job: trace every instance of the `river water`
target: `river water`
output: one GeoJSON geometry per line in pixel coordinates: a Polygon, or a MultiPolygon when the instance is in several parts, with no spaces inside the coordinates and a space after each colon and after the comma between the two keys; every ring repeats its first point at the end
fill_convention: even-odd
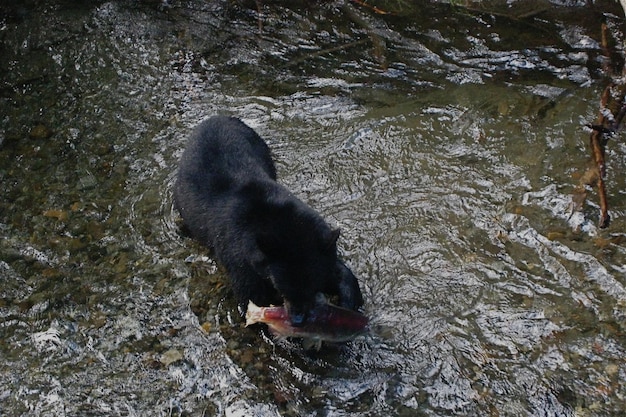
{"type": "Polygon", "coordinates": [[[603,19],[617,38],[623,33],[623,12],[616,2],[481,2],[465,7],[434,2],[371,2],[389,15],[350,2],[174,1],[6,2],[0,13],[0,415],[69,416],[620,416],[626,414],[626,147],[623,134],[614,135],[607,144],[607,190],[612,221],[607,229],[598,229],[598,196],[591,188],[582,208],[572,204],[572,195],[590,165],[589,134],[607,78],[603,75],[599,25],[603,19]],[[189,132],[200,120],[217,113],[239,116],[270,143],[281,181],[343,232],[339,244],[342,256],[360,280],[372,333],[346,344],[306,353],[297,341],[273,340],[257,328],[244,328],[229,291],[228,278],[203,247],[181,234],[171,195],[176,166],[189,132]]]}

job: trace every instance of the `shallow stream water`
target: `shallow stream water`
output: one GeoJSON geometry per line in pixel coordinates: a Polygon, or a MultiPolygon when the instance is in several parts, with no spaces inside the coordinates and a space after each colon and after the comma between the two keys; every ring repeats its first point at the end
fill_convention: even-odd
{"type": "Polygon", "coordinates": [[[607,80],[603,73],[599,24],[604,20],[617,38],[624,29],[623,11],[616,2],[485,2],[456,5],[434,2],[369,2],[388,14],[351,2],[203,1],[30,2],[0,5],[0,415],[67,416],[620,416],[626,414],[626,148],[623,132],[607,142],[607,188],[612,222],[607,229],[598,229],[598,196],[592,189],[581,209],[572,203],[572,194],[590,165],[589,136],[607,80]],[[282,182],[342,231],[339,250],[361,282],[372,333],[349,343],[307,353],[297,341],[274,340],[258,328],[244,328],[229,291],[228,278],[203,247],[181,234],[171,198],[177,163],[190,130],[203,119],[216,113],[239,116],[270,143],[282,182]]]}

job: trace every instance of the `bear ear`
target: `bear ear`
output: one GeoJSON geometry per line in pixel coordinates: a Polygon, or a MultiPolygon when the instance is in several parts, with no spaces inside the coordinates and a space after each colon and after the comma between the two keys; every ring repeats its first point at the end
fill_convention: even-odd
{"type": "Polygon", "coordinates": [[[336,244],[340,234],[340,229],[336,228],[338,229],[332,229],[326,238],[325,242],[325,248],[329,250],[330,250],[335,247],[336,244]]]}

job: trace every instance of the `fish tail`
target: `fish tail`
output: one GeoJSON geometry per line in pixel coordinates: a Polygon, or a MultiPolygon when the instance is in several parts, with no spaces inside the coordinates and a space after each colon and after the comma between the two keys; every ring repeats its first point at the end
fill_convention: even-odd
{"type": "Polygon", "coordinates": [[[262,319],[262,308],[253,303],[250,299],[249,301],[246,313],[246,327],[253,324],[260,322],[262,319]]]}

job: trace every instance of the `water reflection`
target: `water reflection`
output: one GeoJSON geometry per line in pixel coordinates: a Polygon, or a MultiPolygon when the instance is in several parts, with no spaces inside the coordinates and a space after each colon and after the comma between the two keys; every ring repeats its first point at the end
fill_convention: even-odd
{"type": "Polygon", "coordinates": [[[290,5],[263,3],[262,35],[255,6],[217,2],[174,3],[164,10],[147,1],[129,5],[116,2],[79,6],[60,2],[21,11],[3,5],[1,114],[0,141],[0,373],[0,409],[3,415],[337,415],[623,415],[626,373],[624,327],[626,312],[624,228],[624,150],[617,139],[609,144],[612,227],[599,231],[591,197],[583,211],[572,211],[570,193],[585,168],[587,132],[581,127],[596,116],[600,85],[595,14],[576,8],[553,7],[539,17],[521,18],[436,5],[380,17],[347,3],[290,5]],[[239,115],[269,141],[276,157],[280,180],[342,230],[341,252],[360,278],[374,330],[369,336],[315,353],[305,353],[295,341],[275,341],[263,333],[242,328],[224,273],[203,248],[180,233],[171,199],[174,170],[190,128],[207,116],[216,112],[239,115]]]}

